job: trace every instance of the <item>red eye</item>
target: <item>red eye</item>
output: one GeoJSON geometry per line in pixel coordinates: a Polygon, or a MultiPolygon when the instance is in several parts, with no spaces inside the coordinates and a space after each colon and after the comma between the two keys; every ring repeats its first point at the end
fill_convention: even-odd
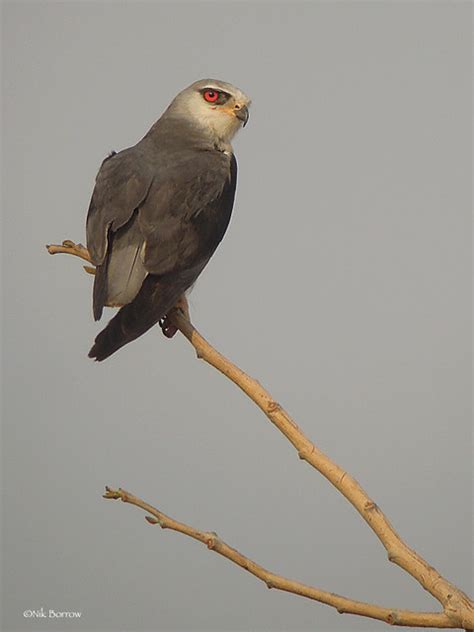
{"type": "Polygon", "coordinates": [[[219,93],[217,91],[213,90],[206,90],[203,95],[204,99],[208,102],[212,103],[216,102],[219,97],[219,93]]]}

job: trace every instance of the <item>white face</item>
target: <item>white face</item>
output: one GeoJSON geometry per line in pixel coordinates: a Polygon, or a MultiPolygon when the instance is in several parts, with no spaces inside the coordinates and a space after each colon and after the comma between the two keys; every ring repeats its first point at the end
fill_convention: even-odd
{"type": "Polygon", "coordinates": [[[221,141],[229,142],[235,134],[248,120],[248,108],[250,104],[250,100],[242,91],[228,83],[210,79],[196,82],[178,94],[170,106],[169,110],[179,112],[191,117],[201,126],[207,129],[221,141]]]}

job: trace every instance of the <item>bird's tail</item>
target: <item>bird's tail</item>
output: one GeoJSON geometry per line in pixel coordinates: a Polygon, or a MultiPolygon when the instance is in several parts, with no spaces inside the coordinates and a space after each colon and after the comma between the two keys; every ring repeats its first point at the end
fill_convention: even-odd
{"type": "Polygon", "coordinates": [[[144,281],[139,292],[133,301],[123,307],[96,338],[88,356],[98,361],[102,361],[111,355],[121,347],[139,337],[163,318],[176,303],[185,289],[165,282],[155,275],[149,275],[144,281]]]}

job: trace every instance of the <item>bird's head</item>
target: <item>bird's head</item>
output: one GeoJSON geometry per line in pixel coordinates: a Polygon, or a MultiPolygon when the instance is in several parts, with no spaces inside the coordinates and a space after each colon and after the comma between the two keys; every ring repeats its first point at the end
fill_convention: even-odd
{"type": "Polygon", "coordinates": [[[172,115],[185,116],[188,120],[190,119],[198,126],[205,129],[218,140],[228,144],[240,127],[246,125],[249,115],[250,99],[241,90],[230,84],[222,81],[211,79],[204,79],[194,83],[178,94],[169,106],[167,113],[172,115]]]}

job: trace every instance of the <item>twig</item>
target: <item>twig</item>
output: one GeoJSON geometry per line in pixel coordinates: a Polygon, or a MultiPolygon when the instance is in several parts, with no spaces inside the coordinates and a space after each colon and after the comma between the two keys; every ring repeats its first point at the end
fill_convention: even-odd
{"type": "Polygon", "coordinates": [[[146,519],[150,524],[158,524],[164,529],[169,529],[179,532],[203,543],[210,549],[230,560],[264,582],[268,587],[296,594],[325,604],[337,609],[338,613],[348,613],[380,620],[392,625],[418,627],[456,628],[456,623],[443,613],[417,612],[406,610],[386,608],[373,604],[357,601],[298,582],[270,572],[221,540],[215,532],[204,532],[177,521],[130,493],[121,488],[117,490],[107,487],[103,498],[112,499],[119,499],[126,503],[132,504],[148,512],[146,519]]]}
{"type": "MultiPolygon", "coordinates": [[[[474,604],[466,594],[442,577],[439,572],[405,544],[381,510],[362,488],[359,483],[313,444],[303,433],[289,415],[258,382],[249,376],[217,351],[204,339],[180,310],[174,309],[168,316],[175,325],[195,348],[198,357],[214,367],[233,382],[258,405],[268,418],[293,445],[299,456],[329,480],[355,508],[373,531],[386,549],[389,560],[402,568],[418,581],[443,607],[445,613],[415,613],[400,610],[394,611],[369,604],[354,601],[294,582],[269,573],[217,539],[212,548],[266,581],[265,577],[271,577],[271,585],[275,579],[283,583],[275,587],[309,597],[335,607],[340,611],[372,617],[398,625],[463,628],[471,631],[474,627],[474,604]],[[397,612],[398,620],[392,621],[390,617],[391,612],[397,612]],[[289,584],[297,588],[290,591],[289,584]],[[423,623],[428,617],[431,623],[423,623]],[[417,622],[409,617],[418,617],[417,622]]],[[[174,521],[137,498],[121,490],[114,492],[117,496],[147,510],[160,520],[164,517],[167,526],[205,542],[208,535],[174,521]]],[[[60,252],[77,256],[90,261],[87,251],[83,246],[67,241],[61,246],[48,246],[48,251],[52,254],[60,252]]]]}
{"type": "MultiPolygon", "coordinates": [[[[46,247],[50,255],[51,254],[68,254],[76,256],[92,264],[89,253],[86,247],[79,243],[77,244],[69,240],[64,240],[61,245],[47,245],[46,247]]],[[[84,270],[90,274],[95,274],[95,268],[88,266],[83,266],[84,270]]]]}
{"type": "Polygon", "coordinates": [[[88,251],[86,247],[79,243],[77,244],[69,240],[64,240],[61,245],[47,245],[46,248],[50,254],[68,254],[76,256],[90,263],[91,263],[91,259],[88,251]]]}

